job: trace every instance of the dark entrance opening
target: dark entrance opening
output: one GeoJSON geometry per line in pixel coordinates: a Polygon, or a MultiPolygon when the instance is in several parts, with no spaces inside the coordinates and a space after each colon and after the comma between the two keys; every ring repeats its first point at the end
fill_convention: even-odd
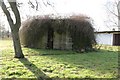
{"type": "Polygon", "coordinates": [[[53,49],[54,36],[54,29],[50,27],[49,27],[48,31],[47,42],[47,49],[53,49]]]}
{"type": "Polygon", "coordinates": [[[118,46],[120,46],[120,34],[113,34],[113,45],[118,46]]]}

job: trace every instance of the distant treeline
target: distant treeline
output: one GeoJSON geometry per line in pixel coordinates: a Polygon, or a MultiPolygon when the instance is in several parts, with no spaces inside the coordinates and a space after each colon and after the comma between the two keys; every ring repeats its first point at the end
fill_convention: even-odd
{"type": "Polygon", "coordinates": [[[0,39],[6,39],[11,38],[11,32],[10,31],[2,30],[0,32],[0,39]]]}

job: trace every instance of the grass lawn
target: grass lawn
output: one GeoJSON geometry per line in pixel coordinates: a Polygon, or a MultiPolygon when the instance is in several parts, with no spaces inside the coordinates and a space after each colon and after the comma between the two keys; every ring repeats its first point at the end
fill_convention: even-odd
{"type": "Polygon", "coordinates": [[[3,78],[42,78],[40,77],[47,78],[72,78],[70,79],[77,78],[116,78],[118,74],[118,52],[116,51],[109,51],[101,50],[96,52],[82,53],[76,53],[72,51],[66,51],[52,50],[34,49],[27,48],[23,48],[23,50],[25,57],[24,59],[19,59],[13,58],[14,56],[13,48],[11,40],[0,40],[0,61],[1,61],[0,65],[2,66],[0,69],[0,76],[3,78]]]}

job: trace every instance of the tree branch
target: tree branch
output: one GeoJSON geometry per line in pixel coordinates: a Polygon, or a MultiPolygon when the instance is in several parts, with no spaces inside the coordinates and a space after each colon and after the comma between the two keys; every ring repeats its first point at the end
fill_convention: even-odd
{"type": "Polygon", "coordinates": [[[36,9],[38,12],[38,2],[39,1],[35,0],[36,2],[36,9]]]}
{"type": "Polygon", "coordinates": [[[14,24],[9,11],[8,11],[6,6],[3,0],[0,0],[1,5],[0,5],[3,11],[7,17],[7,19],[9,23],[11,28],[12,28],[12,24],[13,26],[14,24]]]}
{"type": "Polygon", "coordinates": [[[117,17],[118,17],[118,15],[109,9],[108,8],[107,6],[107,10],[112,14],[117,17]]]}
{"type": "Polygon", "coordinates": [[[8,0],[9,3],[13,12],[15,16],[16,21],[15,26],[17,26],[18,31],[21,25],[21,20],[19,12],[17,7],[16,0],[12,0],[14,1],[12,3],[11,0],[8,0]]]}
{"type": "Polygon", "coordinates": [[[30,7],[34,9],[35,7],[33,3],[29,0],[28,4],[29,4],[32,6],[30,7]]]}
{"type": "Polygon", "coordinates": [[[118,18],[120,21],[120,9],[119,8],[120,4],[120,0],[117,5],[118,14],[118,18]]]}

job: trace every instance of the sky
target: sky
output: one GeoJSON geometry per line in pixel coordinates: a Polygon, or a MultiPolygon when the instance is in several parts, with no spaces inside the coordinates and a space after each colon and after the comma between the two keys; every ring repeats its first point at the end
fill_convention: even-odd
{"type": "MultiPolygon", "coordinates": [[[[29,0],[18,0],[18,2],[24,2],[24,3],[19,10],[20,10],[20,12],[22,20],[26,19],[26,15],[32,15],[30,16],[39,15],[51,14],[60,15],[64,15],[79,14],[83,14],[88,16],[92,18],[94,22],[94,27],[98,32],[98,30],[101,31],[105,31],[110,30],[107,26],[106,28],[105,21],[107,19],[107,15],[105,7],[106,2],[110,0],[38,0],[40,5],[39,7],[39,11],[37,11],[34,9],[35,10],[28,8],[30,7],[27,2],[29,0]],[[46,2],[46,1],[50,2],[54,7],[48,6],[50,5],[45,6],[46,2]],[[43,3],[44,2],[44,5],[43,3]]],[[[33,0],[33,4],[35,4],[35,2],[34,2],[35,0],[33,0]]],[[[4,20],[6,20],[5,18],[4,20]]]]}
{"type": "Polygon", "coordinates": [[[58,13],[67,13],[80,14],[84,14],[91,17],[94,21],[96,27],[94,27],[98,30],[99,29],[104,30],[103,27],[104,27],[104,23],[105,17],[104,17],[106,14],[105,8],[104,3],[105,5],[106,0],[58,0],[63,4],[58,4],[60,3],[56,1],[57,5],[56,3],[57,7],[56,8],[58,13]]]}

